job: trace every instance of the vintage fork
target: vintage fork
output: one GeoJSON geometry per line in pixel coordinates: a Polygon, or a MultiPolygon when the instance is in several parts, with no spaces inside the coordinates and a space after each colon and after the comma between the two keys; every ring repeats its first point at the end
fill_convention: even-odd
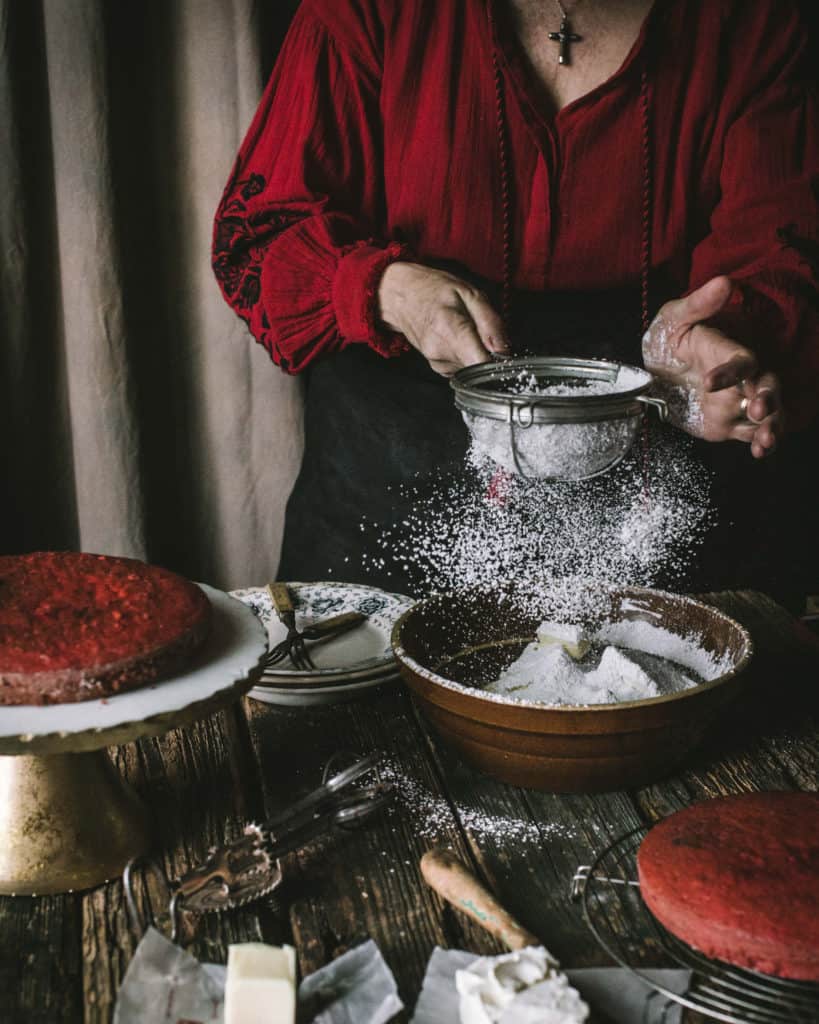
{"type": "Polygon", "coordinates": [[[295,613],[291,597],[286,583],[268,583],[267,588],[279,619],[288,631],[286,638],[269,653],[267,659],[267,665],[273,663],[288,654],[294,666],[300,671],[315,670],[315,666],[308,652],[303,638],[297,629],[295,623],[295,613]]]}
{"type": "MultiPolygon", "coordinates": [[[[367,616],[360,612],[351,611],[318,621],[302,628],[298,635],[304,640],[327,642],[351,630],[367,620],[367,616]]],[[[269,653],[265,660],[265,668],[278,663],[290,654],[290,640],[285,640],[276,645],[269,653]]]]}

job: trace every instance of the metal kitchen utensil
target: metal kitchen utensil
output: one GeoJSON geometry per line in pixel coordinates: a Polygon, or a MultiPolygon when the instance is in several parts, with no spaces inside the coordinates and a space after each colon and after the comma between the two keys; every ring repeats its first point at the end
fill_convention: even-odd
{"type": "Polygon", "coordinates": [[[585,919],[596,940],[621,966],[628,969],[645,983],[676,1003],[727,1024],[814,1024],[819,1020],[819,984],[786,980],[740,968],[709,958],[677,939],[654,918],[642,899],[637,874],[636,856],[649,827],[640,827],[621,837],[601,852],[592,865],[579,866],[572,880],[571,896],[575,900],[581,900],[585,919]],[[647,949],[653,961],[664,957],[693,972],[689,990],[683,996],[659,985],[647,976],[642,966],[647,949]]]}
{"type": "Polygon", "coordinates": [[[527,478],[576,481],[590,479],[614,468],[625,456],[635,439],[647,406],[654,406],[662,421],[667,418],[667,402],[649,393],[654,379],[650,373],[640,368],[603,360],[550,357],[529,357],[480,364],[460,370],[451,380],[456,406],[461,412],[477,450],[509,472],[527,478]]]}
{"type": "Polygon", "coordinates": [[[285,583],[278,582],[268,584],[267,588],[279,619],[288,631],[286,638],[269,653],[268,659],[278,654],[280,648],[289,656],[294,666],[300,670],[315,670],[315,666],[306,649],[304,641],[295,624],[295,612],[289,591],[285,583]]]}
{"type": "MultiPolygon", "coordinates": [[[[331,775],[340,755],[336,755],[326,766],[320,786],[264,823],[247,825],[238,839],[210,850],[204,862],[187,871],[180,879],[169,882],[155,861],[147,864],[163,878],[169,898],[170,939],[175,942],[179,933],[180,915],[183,910],[199,913],[232,909],[273,892],[282,882],[280,858],[337,827],[352,828],[368,820],[392,799],[393,785],[382,780],[378,771],[380,756],[374,753],[331,775]]],[[[143,931],[152,921],[145,921],[138,908],[134,888],[135,860],[129,862],[123,873],[123,883],[129,914],[136,927],[143,931]]]]}
{"type": "MultiPolygon", "coordinates": [[[[352,630],[367,620],[367,616],[360,612],[347,612],[304,626],[297,634],[303,640],[321,641],[327,642],[352,630]]],[[[265,661],[265,668],[277,664],[290,654],[292,642],[288,638],[272,648],[265,661]]]]}

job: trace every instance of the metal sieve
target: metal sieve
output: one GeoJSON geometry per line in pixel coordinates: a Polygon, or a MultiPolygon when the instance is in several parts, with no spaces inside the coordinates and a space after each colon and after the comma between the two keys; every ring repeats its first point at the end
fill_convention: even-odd
{"type": "Polygon", "coordinates": [[[560,480],[586,480],[609,471],[623,459],[634,442],[647,405],[654,406],[663,422],[667,417],[666,401],[648,393],[654,379],[645,369],[611,361],[556,357],[526,357],[474,365],[460,370],[451,380],[456,406],[461,412],[477,450],[510,473],[529,478],[560,480]]]}

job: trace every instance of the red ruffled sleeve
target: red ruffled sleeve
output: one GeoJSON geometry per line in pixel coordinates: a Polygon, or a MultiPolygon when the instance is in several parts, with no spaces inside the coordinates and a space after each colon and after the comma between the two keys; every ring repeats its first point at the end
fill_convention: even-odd
{"type": "Polygon", "coordinates": [[[337,351],[352,343],[365,343],[386,357],[407,349],[405,338],[380,328],[377,319],[377,289],[382,272],[390,262],[410,255],[404,245],[378,240],[379,228],[384,222],[379,96],[381,68],[376,35],[363,16],[360,26],[347,24],[342,42],[329,30],[320,15],[320,5],[305,1],[299,8],[257,112],[242,145],[214,221],[213,268],[225,298],[278,365],[291,374],[301,371],[320,353],[337,351]]]}
{"type": "Polygon", "coordinates": [[[694,250],[690,286],[693,290],[717,274],[727,274],[740,285],[742,305],[721,319],[721,326],[757,351],[765,368],[780,372],[789,426],[804,427],[819,409],[819,157],[819,104],[808,82],[806,32],[791,4],[769,3],[767,17],[747,17],[742,4],[738,24],[729,26],[736,43],[731,49],[731,59],[738,65],[726,70],[725,127],[720,172],[721,196],[711,218],[711,231],[694,250]]]}

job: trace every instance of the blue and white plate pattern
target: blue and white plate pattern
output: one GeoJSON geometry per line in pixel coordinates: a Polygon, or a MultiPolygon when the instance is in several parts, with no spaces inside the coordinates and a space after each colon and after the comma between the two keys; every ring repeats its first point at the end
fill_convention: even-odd
{"type": "Polygon", "coordinates": [[[302,688],[290,686],[258,685],[251,689],[248,696],[263,703],[285,707],[307,707],[324,706],[354,700],[377,688],[400,682],[400,676],[398,672],[390,670],[371,679],[346,681],[328,686],[312,686],[308,688],[302,688]]]}
{"type": "MultiPolygon", "coordinates": [[[[367,621],[350,632],[328,642],[308,643],[308,650],[316,667],[314,671],[300,672],[288,661],[266,668],[264,679],[321,680],[339,683],[348,677],[361,678],[361,673],[380,675],[379,670],[394,672],[394,659],[390,643],[391,632],[394,622],[415,603],[411,598],[362,585],[333,582],[288,583],[295,611],[296,627],[300,629],[316,621],[351,611],[361,612],[367,616],[367,621]]],[[[286,637],[287,631],[275,612],[270,595],[264,586],[231,591],[232,595],[250,607],[266,627],[271,649],[286,637]]]]}

